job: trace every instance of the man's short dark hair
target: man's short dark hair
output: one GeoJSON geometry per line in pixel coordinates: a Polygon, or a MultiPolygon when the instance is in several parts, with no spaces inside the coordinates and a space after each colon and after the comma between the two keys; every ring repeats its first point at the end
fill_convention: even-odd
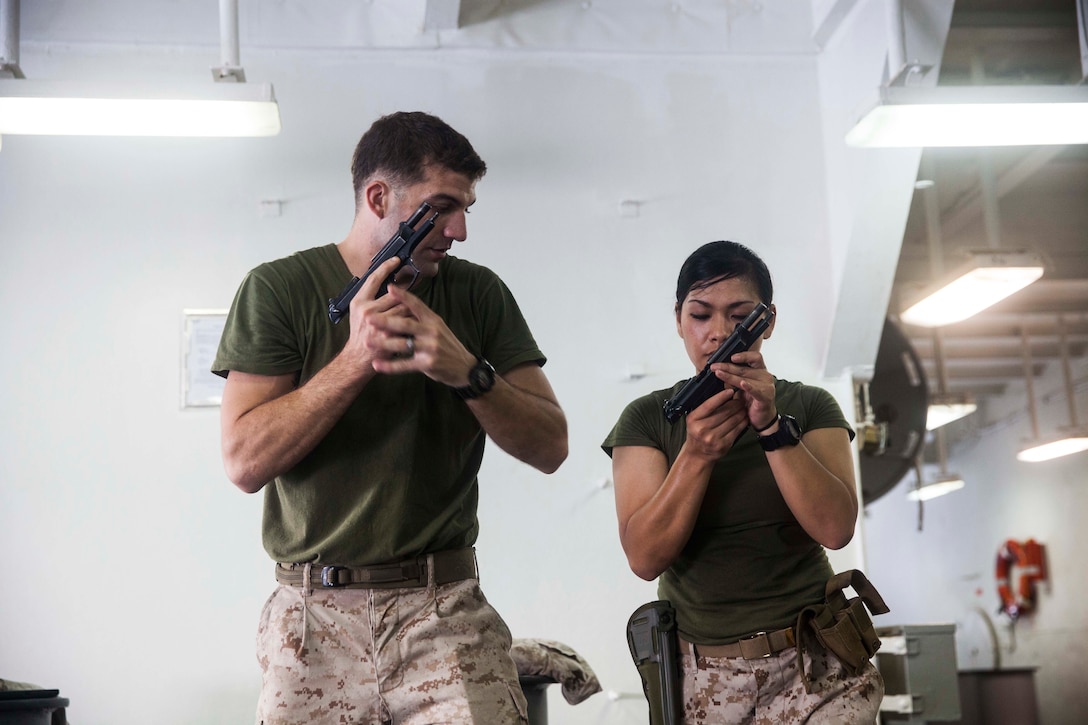
{"type": "Polygon", "coordinates": [[[477,181],[486,173],[486,165],[466,137],[435,116],[421,112],[397,112],[382,117],[373,123],[357,144],[352,161],[352,177],[356,199],[371,178],[381,174],[394,186],[401,187],[422,181],[427,165],[435,164],[477,181]]]}

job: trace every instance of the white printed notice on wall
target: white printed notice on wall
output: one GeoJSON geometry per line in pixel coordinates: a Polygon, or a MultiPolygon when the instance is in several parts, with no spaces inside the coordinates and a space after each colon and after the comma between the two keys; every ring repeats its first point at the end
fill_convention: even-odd
{"type": "Polygon", "coordinates": [[[214,407],[221,405],[225,380],[210,371],[224,327],[227,312],[223,310],[185,310],[182,346],[182,408],[214,407]]]}

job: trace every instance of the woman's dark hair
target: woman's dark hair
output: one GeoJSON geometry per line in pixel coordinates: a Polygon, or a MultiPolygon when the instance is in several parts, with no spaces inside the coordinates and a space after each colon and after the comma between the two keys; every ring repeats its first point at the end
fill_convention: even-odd
{"type": "Polygon", "coordinates": [[[773,301],[773,286],[770,273],[762,259],[746,246],[730,241],[714,241],[701,246],[686,259],[681,268],[676,288],[677,310],[681,307],[688,293],[693,289],[701,289],[725,279],[738,278],[746,278],[754,284],[761,301],[769,306],[773,301]]]}
{"type": "Polygon", "coordinates": [[[387,175],[391,184],[402,187],[422,181],[427,165],[435,164],[477,181],[486,173],[486,165],[466,137],[435,116],[421,112],[397,112],[382,117],[373,123],[357,144],[352,161],[352,177],[356,200],[367,182],[379,172],[387,175]]]}

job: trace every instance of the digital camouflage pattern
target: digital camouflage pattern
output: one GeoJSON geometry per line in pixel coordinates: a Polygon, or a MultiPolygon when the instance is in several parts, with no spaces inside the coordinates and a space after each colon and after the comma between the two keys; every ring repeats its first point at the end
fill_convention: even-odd
{"type": "Polygon", "coordinates": [[[682,656],[682,694],[685,725],[777,725],[805,723],[835,725],[871,724],[876,722],[884,692],[883,679],[871,662],[859,676],[852,676],[844,670],[838,659],[813,640],[805,643],[804,665],[811,683],[811,694],[807,693],[798,669],[796,648],[791,647],[775,655],[761,659],[695,657],[689,653],[682,656]]]}
{"type": "Polygon", "coordinates": [[[448,584],[423,588],[315,590],[306,598],[301,588],[280,585],[267,601],[258,627],[257,652],[264,679],[256,717],[258,725],[417,725],[441,723],[500,725],[526,725],[526,703],[510,653],[511,636],[506,624],[486,600],[475,578],[448,584]]]}
{"type": "Polygon", "coordinates": [[[602,690],[599,680],[587,661],[568,645],[552,640],[527,638],[513,639],[511,655],[519,675],[539,675],[559,683],[565,700],[572,705],[578,704],[602,690]]]}

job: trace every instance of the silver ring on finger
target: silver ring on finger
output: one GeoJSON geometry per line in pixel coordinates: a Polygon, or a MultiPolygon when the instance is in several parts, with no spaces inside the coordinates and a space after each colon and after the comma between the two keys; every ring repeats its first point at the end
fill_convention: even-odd
{"type": "Polygon", "coordinates": [[[414,356],[415,348],[414,337],[408,336],[406,340],[406,348],[405,357],[410,358],[414,356]]]}

